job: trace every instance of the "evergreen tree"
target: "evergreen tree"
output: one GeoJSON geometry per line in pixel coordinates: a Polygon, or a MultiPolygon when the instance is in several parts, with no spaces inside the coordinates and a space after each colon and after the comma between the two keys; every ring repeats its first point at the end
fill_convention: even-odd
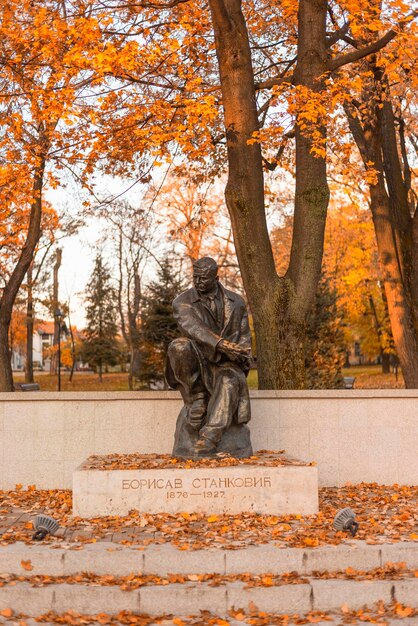
{"type": "Polygon", "coordinates": [[[142,343],[141,349],[142,359],[141,378],[145,386],[152,384],[163,384],[164,378],[164,362],[169,343],[175,338],[179,336],[179,331],[173,316],[172,303],[175,298],[182,290],[182,282],[177,273],[173,272],[170,261],[165,259],[159,269],[157,279],[148,286],[143,302],[141,327],[142,343]]]}
{"type": "Polygon", "coordinates": [[[343,384],[342,368],[345,360],[346,347],[344,341],[344,337],[342,317],[337,308],[336,293],[330,286],[328,278],[323,274],[317,290],[315,303],[307,322],[307,340],[305,356],[307,387],[311,389],[324,389],[341,388],[343,384]]]}
{"type": "Polygon", "coordinates": [[[117,365],[120,354],[117,339],[117,325],[116,320],[117,314],[116,293],[111,283],[111,276],[108,268],[103,259],[100,251],[96,256],[94,268],[86,291],[87,313],[87,326],[84,332],[86,338],[83,342],[80,356],[83,361],[88,363],[99,375],[99,380],[102,381],[103,366],[117,365]]]}

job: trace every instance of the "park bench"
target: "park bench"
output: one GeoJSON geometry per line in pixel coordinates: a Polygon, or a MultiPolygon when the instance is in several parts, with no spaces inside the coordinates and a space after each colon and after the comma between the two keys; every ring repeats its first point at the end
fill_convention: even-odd
{"type": "Polygon", "coordinates": [[[344,377],[343,380],[343,385],[344,389],[353,389],[356,378],[354,377],[344,377]]]}
{"type": "Polygon", "coordinates": [[[17,383],[14,385],[15,391],[29,392],[30,391],[39,391],[40,387],[38,383],[17,383]]]}

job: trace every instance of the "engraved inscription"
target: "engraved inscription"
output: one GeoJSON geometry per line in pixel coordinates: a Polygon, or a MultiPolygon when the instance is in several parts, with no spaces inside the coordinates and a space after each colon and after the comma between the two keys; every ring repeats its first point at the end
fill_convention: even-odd
{"type": "Polygon", "coordinates": [[[257,486],[264,487],[271,487],[271,477],[240,477],[232,478],[228,477],[222,478],[194,478],[191,485],[195,488],[216,489],[226,488],[257,487],[257,486]]]}
{"type": "Polygon", "coordinates": [[[166,499],[185,499],[191,497],[198,497],[207,499],[212,498],[225,498],[225,489],[256,488],[267,488],[271,487],[271,476],[265,476],[257,477],[255,476],[248,476],[244,477],[205,477],[201,478],[195,477],[188,486],[182,478],[165,479],[161,478],[157,479],[126,479],[122,480],[122,490],[160,490],[166,492],[166,499]]]}
{"type": "Polygon", "coordinates": [[[160,478],[162,479],[142,479],[122,480],[122,489],[183,489],[183,482],[181,478],[177,478],[172,480],[167,480],[160,478]]]}

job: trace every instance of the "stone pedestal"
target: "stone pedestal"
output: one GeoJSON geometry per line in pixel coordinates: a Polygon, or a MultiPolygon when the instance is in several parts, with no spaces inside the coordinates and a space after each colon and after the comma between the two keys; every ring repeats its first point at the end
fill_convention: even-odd
{"type": "Polygon", "coordinates": [[[305,515],[318,513],[318,484],[317,467],[293,461],[277,465],[269,464],[263,465],[263,458],[260,454],[255,462],[248,460],[244,463],[225,466],[210,465],[206,466],[169,467],[138,469],[91,469],[91,464],[85,462],[73,473],[73,515],[88,518],[101,516],[126,515],[132,510],[149,513],[165,512],[174,514],[182,512],[210,514],[236,514],[247,512],[274,515],[297,514],[305,515]]]}

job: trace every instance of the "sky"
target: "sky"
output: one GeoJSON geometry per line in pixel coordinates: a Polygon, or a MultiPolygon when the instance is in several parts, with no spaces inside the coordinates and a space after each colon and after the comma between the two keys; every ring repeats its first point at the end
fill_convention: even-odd
{"type": "MultiPolygon", "coordinates": [[[[85,316],[84,293],[93,269],[95,256],[98,249],[98,242],[105,238],[103,221],[93,217],[84,218],[85,225],[80,228],[75,235],[65,237],[60,240],[59,245],[62,249],[62,262],[59,272],[59,298],[61,302],[70,303],[70,310],[71,324],[82,330],[85,324],[85,316]]],[[[79,219],[83,198],[79,188],[74,184],[69,183],[66,187],[61,187],[55,190],[48,190],[46,196],[61,215],[71,215],[75,221],[79,219]]],[[[103,176],[98,178],[96,185],[105,191],[104,197],[118,196],[130,186],[131,181],[103,176]]],[[[142,193],[141,186],[137,186],[124,194],[123,198],[135,205],[139,204],[142,193]]],[[[106,252],[106,238],[104,246],[106,252]]]]}

